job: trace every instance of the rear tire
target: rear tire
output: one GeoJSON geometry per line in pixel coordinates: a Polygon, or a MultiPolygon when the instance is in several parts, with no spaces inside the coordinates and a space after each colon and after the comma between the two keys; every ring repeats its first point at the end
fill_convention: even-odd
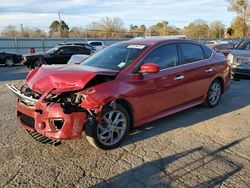
{"type": "Polygon", "coordinates": [[[213,81],[209,87],[207,94],[206,102],[206,106],[213,108],[213,107],[217,106],[220,100],[222,92],[222,85],[221,81],[220,81],[217,79],[213,81]]]}
{"type": "Polygon", "coordinates": [[[113,149],[117,147],[123,142],[129,131],[130,123],[130,119],[129,115],[127,111],[122,105],[116,104],[116,108],[114,109],[110,106],[106,107],[101,114],[101,118],[100,123],[87,124],[85,128],[85,134],[87,139],[89,143],[95,147],[100,149],[107,150],[113,149]]]}

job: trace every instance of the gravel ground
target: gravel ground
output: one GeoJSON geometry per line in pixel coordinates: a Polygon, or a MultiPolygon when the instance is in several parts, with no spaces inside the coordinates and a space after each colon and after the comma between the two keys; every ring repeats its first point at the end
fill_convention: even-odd
{"type": "Polygon", "coordinates": [[[17,124],[15,118],[15,96],[3,85],[10,82],[19,86],[24,82],[23,78],[27,75],[27,70],[19,66],[12,68],[0,67],[0,167],[0,187],[99,187],[242,187],[250,187],[250,114],[250,80],[243,80],[233,83],[230,90],[223,96],[220,105],[212,109],[199,106],[162,119],[149,124],[131,133],[122,147],[111,151],[104,151],[98,150],[89,145],[85,138],[81,140],[67,141],[57,147],[38,143],[29,136],[26,131],[17,124]]]}

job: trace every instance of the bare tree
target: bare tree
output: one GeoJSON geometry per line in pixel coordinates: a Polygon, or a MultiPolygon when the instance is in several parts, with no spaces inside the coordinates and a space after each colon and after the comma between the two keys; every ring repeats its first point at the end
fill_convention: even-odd
{"type": "Polygon", "coordinates": [[[111,18],[107,17],[102,19],[97,22],[93,22],[89,24],[86,28],[88,35],[88,37],[109,38],[118,38],[125,37],[127,32],[125,28],[123,26],[123,21],[119,18],[111,18]]]}
{"type": "Polygon", "coordinates": [[[11,25],[10,25],[6,27],[5,27],[2,32],[2,36],[5,37],[17,37],[19,32],[17,30],[15,26],[11,25]]]}
{"type": "Polygon", "coordinates": [[[38,28],[35,28],[31,30],[30,31],[29,33],[30,37],[37,38],[43,38],[47,37],[47,33],[45,31],[38,28]]]}

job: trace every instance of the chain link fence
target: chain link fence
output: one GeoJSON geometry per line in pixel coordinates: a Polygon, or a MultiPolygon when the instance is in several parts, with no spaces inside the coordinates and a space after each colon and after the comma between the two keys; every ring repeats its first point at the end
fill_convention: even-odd
{"type": "MultiPolygon", "coordinates": [[[[37,52],[44,52],[56,46],[60,43],[65,42],[87,42],[85,38],[2,38],[4,37],[0,38],[0,51],[10,52],[20,54],[25,54],[29,53],[29,48],[34,48],[36,53],[37,52]]],[[[90,38],[89,37],[88,41],[103,41],[106,46],[108,46],[114,43],[122,41],[129,40],[129,38],[110,39],[90,38]]],[[[207,41],[216,40],[220,40],[218,39],[192,39],[194,40],[201,41],[199,42],[206,43],[207,41]]],[[[234,43],[238,43],[240,39],[220,39],[224,41],[229,41],[234,43]]]]}

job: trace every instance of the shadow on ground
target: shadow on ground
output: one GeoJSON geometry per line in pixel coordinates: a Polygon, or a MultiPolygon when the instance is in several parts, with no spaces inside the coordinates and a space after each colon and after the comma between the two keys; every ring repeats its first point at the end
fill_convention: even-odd
{"type": "Polygon", "coordinates": [[[150,162],[144,164],[114,177],[102,183],[93,186],[94,188],[105,187],[201,187],[213,187],[221,184],[241,170],[244,167],[227,158],[222,153],[249,137],[245,137],[225,145],[219,148],[212,151],[204,147],[200,147],[189,150],[170,156],[150,162]]]}
{"type": "Polygon", "coordinates": [[[13,67],[10,67],[0,66],[0,81],[5,81],[18,80],[25,79],[30,70],[29,70],[25,67],[21,65],[17,65],[13,67]]]}
{"type": "Polygon", "coordinates": [[[133,130],[124,144],[125,145],[133,144],[133,143],[156,136],[162,133],[183,127],[187,127],[222,115],[232,112],[250,105],[250,97],[245,97],[250,95],[250,88],[245,86],[249,84],[249,80],[244,80],[237,82],[233,82],[230,89],[223,95],[219,104],[219,105],[214,108],[209,108],[201,105],[172,115],[153,122],[143,126],[137,129],[133,130]]]}

